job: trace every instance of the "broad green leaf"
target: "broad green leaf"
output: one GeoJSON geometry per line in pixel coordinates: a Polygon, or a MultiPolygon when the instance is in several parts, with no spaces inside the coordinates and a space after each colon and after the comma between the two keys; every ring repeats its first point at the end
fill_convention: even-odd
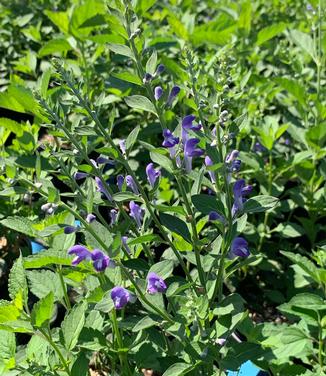
{"type": "Polygon", "coordinates": [[[151,327],[157,324],[157,321],[153,320],[151,317],[147,316],[146,316],[139,320],[138,323],[132,328],[132,332],[137,332],[151,327]]]}
{"type": "Polygon", "coordinates": [[[65,318],[61,325],[61,329],[65,347],[68,351],[72,350],[77,344],[79,335],[84,325],[85,319],[85,313],[87,306],[86,302],[81,304],[74,306],[67,316],[65,318]]]}
{"type": "Polygon", "coordinates": [[[303,51],[310,55],[311,58],[316,62],[317,59],[316,54],[315,46],[313,40],[310,36],[309,34],[302,32],[298,30],[290,30],[290,37],[295,44],[303,51]]]}
{"type": "Polygon", "coordinates": [[[84,352],[80,352],[77,357],[77,358],[74,362],[71,369],[71,376],[88,376],[89,374],[89,360],[86,356],[84,352]]]}
{"type": "Polygon", "coordinates": [[[121,55],[128,57],[134,60],[134,56],[132,51],[131,50],[128,46],[122,44],[108,43],[107,45],[110,50],[115,53],[121,55]]]}
{"type": "Polygon", "coordinates": [[[174,364],[167,369],[162,376],[182,376],[186,374],[188,372],[192,370],[194,366],[186,363],[180,363],[180,362],[174,364]]]}
{"type": "Polygon", "coordinates": [[[141,201],[140,197],[133,193],[128,191],[124,192],[119,192],[114,194],[113,197],[114,201],[118,202],[131,201],[129,200],[137,201],[141,201]]]}
{"type": "Polygon", "coordinates": [[[301,226],[296,223],[280,223],[278,226],[273,229],[273,232],[277,232],[281,233],[284,237],[293,238],[302,236],[305,234],[305,230],[301,226]]]}
{"type": "Polygon", "coordinates": [[[31,292],[40,299],[45,297],[51,292],[53,292],[56,301],[61,299],[64,295],[58,274],[55,273],[49,270],[42,270],[40,271],[34,270],[32,271],[28,271],[26,272],[29,285],[31,292]]]}
{"type": "Polygon", "coordinates": [[[31,315],[32,324],[36,327],[41,327],[45,324],[51,319],[53,310],[54,300],[54,296],[52,290],[48,295],[41,299],[35,304],[34,303],[33,309],[31,315]]]}
{"type": "MultiPolygon", "coordinates": [[[[99,238],[108,246],[112,245],[113,239],[111,233],[105,226],[100,223],[96,221],[95,221],[90,224],[90,225],[99,238]]],[[[87,231],[85,234],[86,243],[90,248],[95,249],[95,248],[102,249],[103,245],[99,242],[95,238],[91,233],[87,231]]]]}
{"type": "Polygon", "coordinates": [[[149,242],[161,241],[161,239],[158,235],[152,234],[147,234],[138,237],[128,242],[128,245],[131,246],[139,244],[141,244],[149,242]]]}
{"type": "Polygon", "coordinates": [[[32,222],[28,219],[24,217],[20,217],[16,216],[17,217],[8,217],[0,221],[0,223],[4,226],[16,231],[22,233],[31,237],[35,237],[35,232],[32,226],[32,222]]]}
{"type": "Polygon", "coordinates": [[[142,82],[139,77],[129,72],[123,72],[121,73],[116,73],[112,74],[112,76],[121,80],[135,84],[141,86],[142,84],[142,82]]]}
{"type": "Polygon", "coordinates": [[[0,363],[6,361],[7,361],[8,364],[10,360],[14,364],[15,362],[16,342],[15,334],[4,330],[0,330],[0,363]]]}
{"type": "Polygon", "coordinates": [[[256,41],[257,46],[259,46],[265,42],[273,38],[277,35],[284,31],[287,25],[285,23],[281,22],[281,23],[274,24],[270,26],[268,26],[259,31],[258,35],[257,36],[257,43],[256,41]]]}
{"type": "Polygon", "coordinates": [[[155,107],[151,101],[148,98],[141,95],[134,95],[125,98],[125,101],[128,106],[137,109],[142,110],[153,113],[153,114],[157,115],[157,113],[155,107]]]}
{"type": "Polygon", "coordinates": [[[17,320],[20,315],[20,313],[18,309],[12,302],[6,301],[1,301],[0,304],[0,323],[5,323],[11,321],[17,320]]]}
{"type": "Polygon", "coordinates": [[[61,38],[59,39],[52,39],[42,46],[38,53],[40,57],[41,57],[54,54],[63,53],[64,53],[72,49],[71,45],[65,39],[61,38]]]}
{"type": "Polygon", "coordinates": [[[171,159],[165,155],[157,151],[160,149],[157,149],[150,152],[150,157],[153,162],[162,167],[166,170],[171,173],[173,173],[173,165],[171,159]]]}
{"type": "Polygon", "coordinates": [[[278,198],[272,196],[264,195],[259,195],[261,196],[256,196],[249,199],[244,203],[244,209],[243,207],[244,212],[250,213],[263,212],[274,207],[279,201],[278,198]]]}
{"type": "Polygon", "coordinates": [[[306,257],[301,255],[297,253],[295,254],[290,252],[282,251],[280,252],[289,259],[295,264],[297,265],[309,275],[314,281],[318,283],[320,282],[319,278],[318,269],[316,265],[306,257]]]}
{"type": "MultiPolygon", "coordinates": [[[[19,123],[13,120],[6,118],[0,118],[0,127],[3,127],[11,132],[15,133],[18,137],[22,136],[24,131],[23,128],[22,124],[19,123]]],[[[1,106],[1,101],[0,104],[1,106]]]]}
{"type": "Polygon", "coordinates": [[[279,78],[275,78],[275,82],[276,82],[285,90],[290,94],[295,97],[302,106],[306,106],[306,90],[304,86],[300,84],[297,80],[289,79],[290,78],[277,77],[279,78]]]}
{"type": "Polygon", "coordinates": [[[216,197],[210,195],[202,194],[196,194],[198,195],[193,195],[191,198],[193,204],[198,211],[206,215],[210,213],[211,211],[215,211],[221,213],[219,214],[224,213],[224,209],[223,204],[219,201],[218,201],[216,197]]]}
{"type": "Polygon", "coordinates": [[[154,75],[156,69],[157,61],[157,54],[156,50],[154,50],[147,62],[146,65],[146,73],[148,73],[152,75],[154,75]]]}
{"type": "Polygon", "coordinates": [[[165,213],[160,213],[159,216],[161,222],[163,226],[164,226],[172,232],[173,232],[179,235],[188,242],[190,243],[192,242],[191,237],[191,235],[187,226],[186,223],[179,218],[165,213]]]}
{"type": "Polygon", "coordinates": [[[37,362],[38,363],[43,364],[47,364],[48,360],[48,356],[49,346],[48,342],[42,337],[40,336],[34,335],[30,340],[27,345],[26,350],[26,355],[28,360],[37,362]]]}
{"type": "Polygon", "coordinates": [[[15,261],[13,266],[10,272],[8,286],[9,295],[11,299],[15,299],[18,293],[21,292],[24,305],[27,301],[28,293],[28,289],[25,271],[23,263],[23,259],[21,255],[20,255],[18,259],[15,261]]]}
{"type": "Polygon", "coordinates": [[[47,17],[51,20],[53,24],[57,27],[64,33],[68,33],[69,26],[69,22],[68,13],[66,12],[58,12],[46,10],[44,12],[47,17]]]}
{"type": "Polygon", "coordinates": [[[149,270],[149,272],[153,272],[160,276],[161,278],[165,279],[169,277],[172,273],[174,268],[174,264],[172,260],[164,260],[154,264],[149,270]]]}

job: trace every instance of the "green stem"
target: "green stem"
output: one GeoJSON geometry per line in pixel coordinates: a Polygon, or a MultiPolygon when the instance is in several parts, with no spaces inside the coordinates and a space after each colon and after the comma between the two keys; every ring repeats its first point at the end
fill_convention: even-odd
{"type": "Polygon", "coordinates": [[[57,273],[58,271],[61,286],[64,293],[64,298],[67,310],[69,311],[71,310],[71,306],[69,297],[67,293],[67,287],[62,274],[62,268],[60,265],[57,270],[57,273]]]}
{"type": "Polygon", "coordinates": [[[200,254],[200,250],[198,247],[198,243],[199,239],[196,226],[194,215],[189,201],[185,190],[181,180],[176,175],[176,180],[182,196],[183,200],[185,204],[189,219],[191,224],[193,236],[193,246],[195,254],[196,262],[197,265],[200,282],[206,294],[206,280],[204,271],[201,263],[200,254]]]}
{"type": "Polygon", "coordinates": [[[127,355],[125,352],[121,352],[122,349],[123,351],[124,346],[122,337],[119,328],[117,320],[115,308],[111,312],[111,317],[113,329],[118,343],[118,351],[121,367],[122,376],[123,375],[128,375],[128,376],[132,375],[132,373],[129,367],[128,358],[127,360],[127,355]]]}
{"type": "Polygon", "coordinates": [[[71,376],[71,373],[68,365],[60,350],[53,340],[52,339],[51,334],[48,335],[43,329],[39,328],[39,330],[46,339],[57,354],[68,376],[71,376]]]}

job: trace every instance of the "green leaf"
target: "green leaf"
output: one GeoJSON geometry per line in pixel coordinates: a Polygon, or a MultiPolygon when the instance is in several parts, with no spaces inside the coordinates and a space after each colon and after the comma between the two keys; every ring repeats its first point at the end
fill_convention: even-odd
{"type": "Polygon", "coordinates": [[[141,201],[140,197],[135,194],[131,192],[125,191],[127,192],[119,192],[114,194],[113,196],[113,200],[117,202],[132,201],[130,200],[137,201],[141,201]]]}
{"type": "Polygon", "coordinates": [[[296,223],[280,223],[277,227],[273,229],[273,232],[278,232],[282,234],[282,236],[290,238],[293,238],[302,236],[305,234],[305,230],[299,225],[296,223]]]}
{"type": "Polygon", "coordinates": [[[128,243],[129,246],[138,245],[136,244],[141,244],[149,242],[161,241],[161,239],[158,235],[152,234],[147,234],[140,236],[136,238],[129,242],[128,243]]]}
{"type": "Polygon", "coordinates": [[[193,195],[191,198],[193,204],[198,211],[206,215],[207,215],[212,211],[216,211],[220,213],[224,213],[224,208],[222,203],[216,199],[216,197],[210,195],[202,194],[196,194],[198,195],[193,195]]]}
{"type": "Polygon", "coordinates": [[[53,292],[56,301],[61,299],[63,297],[64,293],[62,289],[59,276],[55,273],[49,270],[42,270],[40,271],[35,270],[31,271],[26,272],[31,292],[40,299],[45,297],[51,292],[53,292]]]}
{"type": "Polygon", "coordinates": [[[163,260],[163,261],[156,263],[150,267],[149,272],[153,272],[160,276],[161,278],[165,279],[169,277],[172,273],[174,268],[174,264],[172,260],[163,260]]]}
{"type": "Polygon", "coordinates": [[[81,352],[82,353],[79,353],[77,358],[73,364],[71,370],[71,376],[88,376],[89,374],[89,360],[86,356],[85,353],[81,352]]]}
{"type": "Polygon", "coordinates": [[[59,39],[53,39],[44,44],[38,52],[38,56],[43,57],[49,55],[61,53],[64,53],[72,49],[71,45],[70,45],[66,39],[61,38],[59,39]]]}
{"type": "Polygon", "coordinates": [[[112,76],[119,79],[123,81],[129,82],[140,86],[142,85],[142,82],[139,77],[129,72],[124,72],[120,73],[116,73],[112,74],[112,76]]]}
{"type": "Polygon", "coordinates": [[[153,114],[157,115],[157,113],[155,107],[151,101],[146,97],[141,95],[135,95],[127,97],[125,99],[126,104],[130,107],[141,110],[153,113],[153,114]]]}
{"type": "MultiPolygon", "coordinates": [[[[95,221],[90,224],[90,225],[99,238],[108,246],[112,245],[113,239],[113,238],[110,232],[105,226],[100,223],[96,221],[95,221]]],[[[93,249],[98,248],[98,249],[102,249],[103,248],[102,244],[97,241],[90,232],[87,231],[85,234],[85,237],[87,245],[93,249]]]]}
{"type": "Polygon", "coordinates": [[[8,285],[8,289],[10,298],[14,300],[19,292],[21,293],[23,298],[23,302],[26,303],[27,301],[28,293],[28,289],[23,260],[22,256],[20,255],[18,259],[15,261],[13,266],[10,272],[8,285]]]}
{"type": "Polygon", "coordinates": [[[268,26],[259,31],[259,32],[257,36],[257,40],[256,45],[259,46],[269,40],[273,38],[280,33],[284,31],[287,25],[285,23],[281,22],[281,23],[274,24],[270,26],[268,26]]]}
{"type": "Polygon", "coordinates": [[[191,235],[187,226],[186,223],[177,217],[164,213],[160,213],[159,216],[161,224],[170,230],[170,231],[175,233],[179,235],[188,242],[192,244],[191,235]]]}
{"type": "MultiPolygon", "coordinates": [[[[0,330],[0,360],[3,361],[11,361],[14,363],[16,348],[16,341],[15,334],[4,330],[0,330]]],[[[1,367],[0,370],[1,372],[1,367]]]]}
{"type": "Polygon", "coordinates": [[[85,320],[85,313],[87,306],[86,302],[81,304],[74,306],[67,316],[65,318],[61,325],[62,334],[64,342],[65,347],[69,352],[77,345],[78,339],[80,333],[83,328],[85,320]]]}
{"type": "Polygon", "coordinates": [[[49,345],[45,338],[35,335],[30,340],[27,345],[26,350],[26,355],[28,360],[37,362],[38,363],[43,364],[47,364],[48,360],[48,357],[49,345]]]}
{"type": "Polygon", "coordinates": [[[66,12],[57,12],[53,11],[45,10],[44,13],[52,22],[55,26],[59,28],[59,30],[66,34],[67,33],[68,33],[69,26],[69,22],[68,13],[66,12]]]}
{"type": "Polygon", "coordinates": [[[134,60],[134,56],[131,50],[128,46],[122,44],[108,43],[107,45],[110,50],[117,54],[125,56],[130,58],[134,60]]]}
{"type": "Polygon", "coordinates": [[[244,203],[244,209],[243,207],[244,212],[250,213],[263,212],[274,207],[278,202],[278,198],[272,196],[264,195],[259,195],[261,196],[256,196],[249,199],[244,203]]]}
{"type": "Polygon", "coordinates": [[[52,290],[48,295],[41,299],[35,304],[34,303],[33,309],[31,314],[31,318],[32,324],[36,327],[41,327],[45,324],[51,319],[53,310],[54,300],[54,296],[52,290]]]}
{"type": "Polygon", "coordinates": [[[146,316],[137,322],[137,324],[132,328],[132,332],[137,332],[151,327],[157,324],[157,321],[153,320],[151,317],[147,316],[146,316]]]}
{"type": "Polygon", "coordinates": [[[24,267],[27,269],[41,268],[45,266],[53,264],[60,265],[69,266],[71,265],[72,257],[65,252],[60,251],[52,249],[48,249],[41,252],[37,254],[29,256],[24,258],[24,267]]]}
{"type": "Polygon", "coordinates": [[[310,55],[312,59],[316,62],[317,60],[316,54],[315,45],[312,38],[311,38],[309,34],[302,32],[298,30],[290,30],[290,37],[295,44],[304,52],[305,52],[310,55]]]}
{"type": "Polygon", "coordinates": [[[152,54],[148,60],[146,64],[146,73],[148,73],[152,75],[154,75],[156,69],[157,61],[157,53],[155,49],[152,54]]]}
{"type": "Polygon", "coordinates": [[[282,251],[280,252],[289,259],[295,264],[297,265],[309,275],[312,279],[318,283],[320,282],[319,278],[318,269],[316,265],[306,257],[301,255],[297,253],[295,254],[290,252],[282,251]]]}
{"type": "Polygon", "coordinates": [[[133,146],[137,140],[138,135],[140,130],[140,126],[138,125],[132,130],[126,139],[126,150],[129,151],[130,151],[133,146]]]}
{"type": "Polygon", "coordinates": [[[15,321],[20,315],[20,313],[18,309],[12,302],[6,301],[1,301],[0,304],[0,323],[5,323],[11,321],[15,321]]]}
{"type": "Polygon", "coordinates": [[[165,155],[164,155],[158,151],[161,149],[155,149],[157,150],[150,151],[150,157],[152,161],[162,167],[166,170],[171,173],[173,173],[173,165],[171,159],[165,155]]]}
{"type": "Polygon", "coordinates": [[[6,227],[16,231],[22,233],[31,237],[34,237],[36,233],[35,232],[32,226],[32,222],[28,219],[24,217],[20,217],[16,216],[18,217],[7,217],[7,218],[0,221],[1,224],[6,227]]]}
{"type": "Polygon", "coordinates": [[[179,362],[174,364],[167,369],[162,376],[182,376],[186,374],[188,372],[192,370],[194,366],[184,363],[179,362]]]}

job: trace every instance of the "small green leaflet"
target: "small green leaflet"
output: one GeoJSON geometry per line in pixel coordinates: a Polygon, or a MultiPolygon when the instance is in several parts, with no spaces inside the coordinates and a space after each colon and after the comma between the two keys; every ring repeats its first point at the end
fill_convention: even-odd
{"type": "Polygon", "coordinates": [[[84,325],[85,319],[85,312],[88,305],[84,302],[80,304],[73,307],[69,314],[67,315],[62,323],[61,328],[65,348],[69,351],[73,349],[77,345],[79,335],[84,325]]]}
{"type": "Polygon", "coordinates": [[[135,95],[127,97],[125,99],[126,104],[130,107],[141,110],[153,113],[153,114],[157,115],[157,113],[155,107],[151,101],[148,98],[141,95],[135,95]]]}

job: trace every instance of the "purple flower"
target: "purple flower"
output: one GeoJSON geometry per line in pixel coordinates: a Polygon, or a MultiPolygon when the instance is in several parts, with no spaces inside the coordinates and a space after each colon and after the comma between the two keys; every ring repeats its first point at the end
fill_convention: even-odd
{"type": "Polygon", "coordinates": [[[97,164],[102,164],[113,163],[113,160],[111,160],[108,158],[99,156],[96,160],[97,164]]]}
{"type": "Polygon", "coordinates": [[[240,170],[241,166],[241,160],[235,159],[237,160],[232,161],[230,168],[232,172],[238,172],[240,170]]]}
{"type": "Polygon", "coordinates": [[[179,142],[179,138],[174,136],[172,132],[168,129],[164,129],[163,132],[164,142],[163,140],[162,146],[167,148],[171,148],[178,144],[179,142]]]}
{"type": "Polygon", "coordinates": [[[163,64],[159,64],[156,70],[155,75],[156,76],[160,75],[165,70],[165,66],[163,64]]]}
{"type": "Polygon", "coordinates": [[[150,294],[160,293],[164,293],[166,291],[167,287],[167,286],[164,280],[155,273],[154,272],[150,272],[148,275],[147,280],[147,292],[150,294]]]}
{"type": "Polygon", "coordinates": [[[127,243],[128,237],[126,236],[122,236],[121,238],[123,247],[124,247],[128,254],[131,254],[131,251],[127,243]]]}
{"type": "Polygon", "coordinates": [[[138,227],[140,228],[142,224],[143,214],[143,209],[137,204],[133,201],[130,201],[129,206],[130,211],[130,215],[136,222],[138,227]]]}
{"type": "Polygon", "coordinates": [[[64,233],[67,234],[71,234],[77,231],[78,229],[77,227],[73,226],[65,226],[64,229],[64,233]]]}
{"type": "Polygon", "coordinates": [[[103,193],[109,201],[113,201],[112,197],[105,187],[104,186],[100,178],[99,177],[95,177],[96,186],[98,187],[95,189],[99,192],[103,193]]]}
{"type": "Polygon", "coordinates": [[[117,184],[119,191],[122,191],[122,187],[124,183],[124,176],[122,175],[118,175],[117,178],[117,184]]]}
{"type": "Polygon", "coordinates": [[[244,238],[240,237],[236,237],[232,242],[230,252],[230,257],[233,258],[237,256],[245,258],[249,256],[250,254],[250,252],[248,248],[248,244],[246,240],[244,238]]]}
{"type": "Polygon", "coordinates": [[[178,86],[173,86],[170,93],[167,101],[167,105],[169,106],[171,105],[173,101],[179,93],[180,91],[180,87],[178,86]]]}
{"type": "Polygon", "coordinates": [[[111,291],[111,299],[113,300],[115,308],[117,309],[121,309],[125,307],[126,306],[128,302],[133,302],[135,301],[135,297],[126,289],[120,286],[115,286],[111,291]]]}
{"type": "Polygon", "coordinates": [[[225,162],[229,164],[235,160],[238,156],[239,155],[239,151],[238,150],[234,150],[226,156],[225,162]]]}
{"type": "Polygon", "coordinates": [[[122,153],[122,154],[126,154],[126,141],[127,140],[123,139],[119,141],[119,146],[122,153]]]}
{"type": "Polygon", "coordinates": [[[252,191],[252,187],[251,185],[245,186],[245,181],[242,179],[235,181],[233,188],[234,199],[234,203],[232,209],[232,216],[236,215],[237,213],[243,209],[243,203],[244,201],[243,196],[247,195],[252,191]]]}
{"type": "Polygon", "coordinates": [[[111,225],[115,225],[117,220],[117,214],[118,214],[117,210],[113,209],[110,210],[111,221],[110,223],[111,225]]]}
{"type": "Polygon", "coordinates": [[[223,224],[226,224],[226,221],[224,216],[215,211],[211,211],[209,214],[209,221],[219,221],[223,224]]]}
{"type": "Polygon", "coordinates": [[[163,94],[163,90],[162,87],[158,86],[156,86],[154,90],[154,98],[157,100],[159,100],[163,94]]]}
{"type": "Polygon", "coordinates": [[[201,149],[196,147],[200,140],[196,138],[190,138],[186,143],[184,149],[185,155],[188,157],[196,157],[201,156],[204,154],[204,150],[201,149]]]}
{"type": "Polygon", "coordinates": [[[201,129],[201,125],[199,122],[196,126],[196,124],[193,124],[194,119],[195,121],[195,116],[193,115],[188,115],[184,117],[182,121],[182,128],[186,130],[200,131],[199,130],[201,129]]]}
{"type": "Polygon", "coordinates": [[[184,147],[184,156],[185,168],[188,173],[191,171],[192,167],[192,158],[194,157],[201,156],[204,154],[204,150],[201,149],[196,147],[199,142],[200,142],[199,139],[195,138],[190,138],[192,139],[187,140],[184,147]]]}
{"type": "Polygon", "coordinates": [[[150,82],[153,78],[153,76],[149,73],[145,73],[145,75],[143,79],[143,83],[145,84],[150,82]]]}
{"type": "Polygon", "coordinates": [[[135,194],[139,194],[139,191],[137,186],[132,176],[131,175],[127,175],[125,179],[126,180],[126,184],[135,194]]]}
{"type": "Polygon", "coordinates": [[[88,175],[87,173],[81,172],[77,172],[75,173],[74,174],[74,179],[77,180],[83,179],[87,177],[88,175]]]}
{"type": "Polygon", "coordinates": [[[86,220],[88,223],[92,223],[95,219],[96,221],[96,216],[93,214],[91,213],[87,215],[86,220]]]}
{"type": "Polygon", "coordinates": [[[94,249],[92,253],[91,251],[91,258],[93,262],[93,265],[96,271],[100,272],[105,270],[108,267],[113,267],[114,265],[114,263],[110,260],[109,256],[105,255],[102,251],[98,249],[94,249]]]}
{"type": "Polygon", "coordinates": [[[68,250],[68,254],[77,256],[73,259],[72,264],[72,265],[76,266],[77,265],[83,261],[86,260],[92,260],[91,253],[86,247],[79,245],[75,245],[68,250]]]}
{"type": "Polygon", "coordinates": [[[147,178],[149,182],[152,187],[153,188],[154,188],[156,180],[158,179],[161,174],[159,170],[155,170],[154,165],[153,163],[149,163],[146,168],[146,170],[147,178]]]}
{"type": "MultiPolygon", "coordinates": [[[[212,171],[208,170],[208,173],[213,184],[216,183],[216,177],[214,171],[212,171]]],[[[213,164],[213,162],[209,156],[206,156],[205,159],[205,165],[208,166],[212,166],[213,164]]]]}

